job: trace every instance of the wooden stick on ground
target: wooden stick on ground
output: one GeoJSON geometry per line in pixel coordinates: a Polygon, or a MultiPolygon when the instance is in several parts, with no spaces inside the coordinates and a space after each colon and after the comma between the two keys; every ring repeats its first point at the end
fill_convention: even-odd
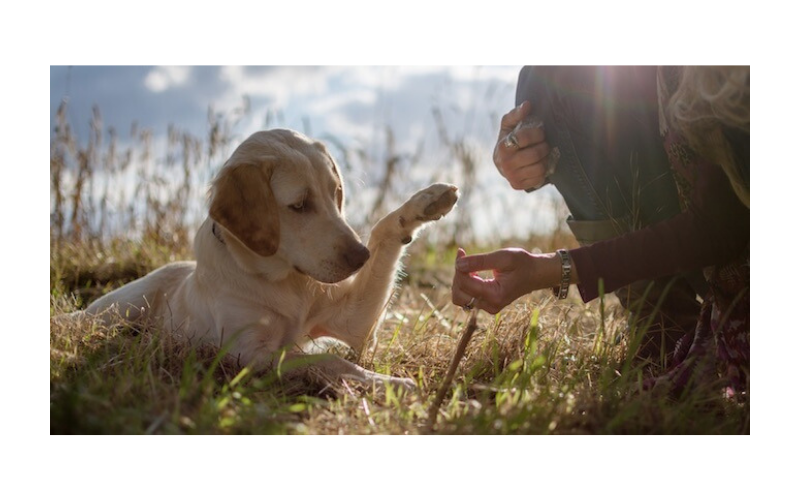
{"type": "Polygon", "coordinates": [[[434,401],[429,411],[427,428],[427,432],[431,432],[436,422],[437,416],[445,395],[450,387],[457,368],[464,355],[466,348],[474,332],[477,328],[477,309],[472,311],[466,327],[460,338],[456,351],[452,360],[445,378],[437,393],[434,401]]]}

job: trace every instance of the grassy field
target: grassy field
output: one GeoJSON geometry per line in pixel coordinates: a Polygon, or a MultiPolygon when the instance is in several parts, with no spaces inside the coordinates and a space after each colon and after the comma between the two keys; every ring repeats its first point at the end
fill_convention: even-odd
{"type": "MultiPolygon", "coordinates": [[[[162,332],[106,329],[90,324],[68,324],[53,318],[82,307],[99,295],[171,261],[192,259],[190,244],[194,227],[188,207],[202,198],[211,175],[235,143],[229,117],[211,116],[209,138],[197,139],[170,129],[166,154],[153,152],[151,132],[134,128],[124,148],[114,131],[104,131],[98,110],[88,142],[81,145],[71,133],[64,108],[58,114],[51,139],[50,356],[50,434],[702,434],[750,434],[749,392],[739,401],[721,398],[718,386],[670,396],[641,391],[641,383],[654,367],[637,362],[630,354],[636,342],[636,332],[628,332],[626,314],[612,297],[583,304],[574,291],[566,301],[556,302],[548,291],[524,297],[495,316],[479,312],[476,330],[436,416],[430,412],[468,318],[465,312],[451,304],[449,291],[456,248],[453,234],[469,234],[468,219],[457,216],[449,226],[438,225],[408,248],[405,274],[372,346],[357,354],[335,345],[330,349],[377,372],[415,378],[419,388],[409,394],[347,383],[331,387],[316,387],[273,373],[254,373],[231,364],[213,347],[191,349],[162,332]]],[[[464,143],[445,141],[463,175],[462,192],[474,188],[476,157],[464,143]]],[[[543,239],[507,243],[550,250],[575,244],[569,236],[558,232],[543,239]]],[[[397,153],[386,157],[381,195],[398,190],[397,153]]],[[[376,204],[369,213],[379,213],[385,208],[376,204]]]]}
{"type": "MultiPolygon", "coordinates": [[[[569,300],[557,303],[548,292],[525,297],[496,316],[478,313],[478,326],[432,427],[429,412],[468,316],[450,303],[449,288],[454,249],[446,253],[419,243],[406,258],[408,269],[376,338],[376,343],[359,357],[337,345],[331,349],[378,372],[415,378],[420,389],[406,394],[348,383],[335,387],[310,387],[300,380],[281,378],[275,373],[253,373],[225,362],[214,347],[191,349],[160,331],[107,330],[90,324],[66,325],[51,320],[51,433],[180,434],[418,434],[427,433],[462,434],[665,434],[749,433],[749,400],[736,402],[721,398],[718,389],[699,390],[671,398],[638,390],[649,368],[630,361],[625,314],[612,298],[584,305],[573,291],[569,300]]],[[[167,248],[156,243],[120,241],[97,250],[87,243],[51,247],[51,316],[70,311],[103,292],[171,260],[192,257],[187,249],[167,248]]]]}

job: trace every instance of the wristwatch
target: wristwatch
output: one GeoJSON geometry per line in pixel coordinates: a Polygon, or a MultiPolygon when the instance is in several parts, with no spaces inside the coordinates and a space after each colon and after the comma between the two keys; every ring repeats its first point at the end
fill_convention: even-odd
{"type": "Polygon", "coordinates": [[[562,300],[566,298],[568,293],[571,275],[571,264],[568,252],[564,249],[560,249],[555,251],[561,260],[561,278],[559,287],[553,287],[553,292],[558,299],[562,300]]]}

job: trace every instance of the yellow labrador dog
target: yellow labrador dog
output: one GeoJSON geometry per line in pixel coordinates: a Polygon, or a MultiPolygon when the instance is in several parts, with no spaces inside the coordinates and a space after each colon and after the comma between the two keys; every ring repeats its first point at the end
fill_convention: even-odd
{"type": "MultiPolygon", "coordinates": [[[[393,293],[402,247],[411,241],[417,228],[448,213],[459,198],[456,186],[437,183],[415,194],[399,208],[382,219],[373,227],[367,247],[363,245],[344,217],[344,187],[338,167],[323,144],[290,130],[273,130],[254,133],[238,147],[211,184],[209,216],[200,227],[194,240],[195,262],[171,263],[94,301],[81,313],[110,324],[121,321],[139,324],[147,322],[190,339],[220,345],[230,344],[229,353],[242,363],[260,368],[275,366],[277,353],[286,348],[283,361],[304,357],[299,347],[309,340],[324,336],[340,339],[359,353],[393,293]]],[[[340,357],[328,356],[314,362],[313,372],[330,382],[341,378],[414,387],[413,380],[373,373],[340,357]]]]}

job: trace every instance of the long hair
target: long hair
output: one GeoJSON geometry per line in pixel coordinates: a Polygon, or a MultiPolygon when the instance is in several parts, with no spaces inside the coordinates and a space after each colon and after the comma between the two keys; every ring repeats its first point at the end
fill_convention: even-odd
{"type": "Polygon", "coordinates": [[[736,156],[727,136],[723,133],[723,128],[732,129],[746,134],[749,140],[750,111],[749,100],[749,66],[691,66],[684,68],[679,86],[672,96],[668,105],[667,114],[671,127],[683,135],[696,152],[720,165],[725,172],[735,192],[741,201],[749,208],[749,158],[747,165],[737,165],[736,156]],[[746,181],[741,172],[745,167],[748,171],[746,181]]]}

